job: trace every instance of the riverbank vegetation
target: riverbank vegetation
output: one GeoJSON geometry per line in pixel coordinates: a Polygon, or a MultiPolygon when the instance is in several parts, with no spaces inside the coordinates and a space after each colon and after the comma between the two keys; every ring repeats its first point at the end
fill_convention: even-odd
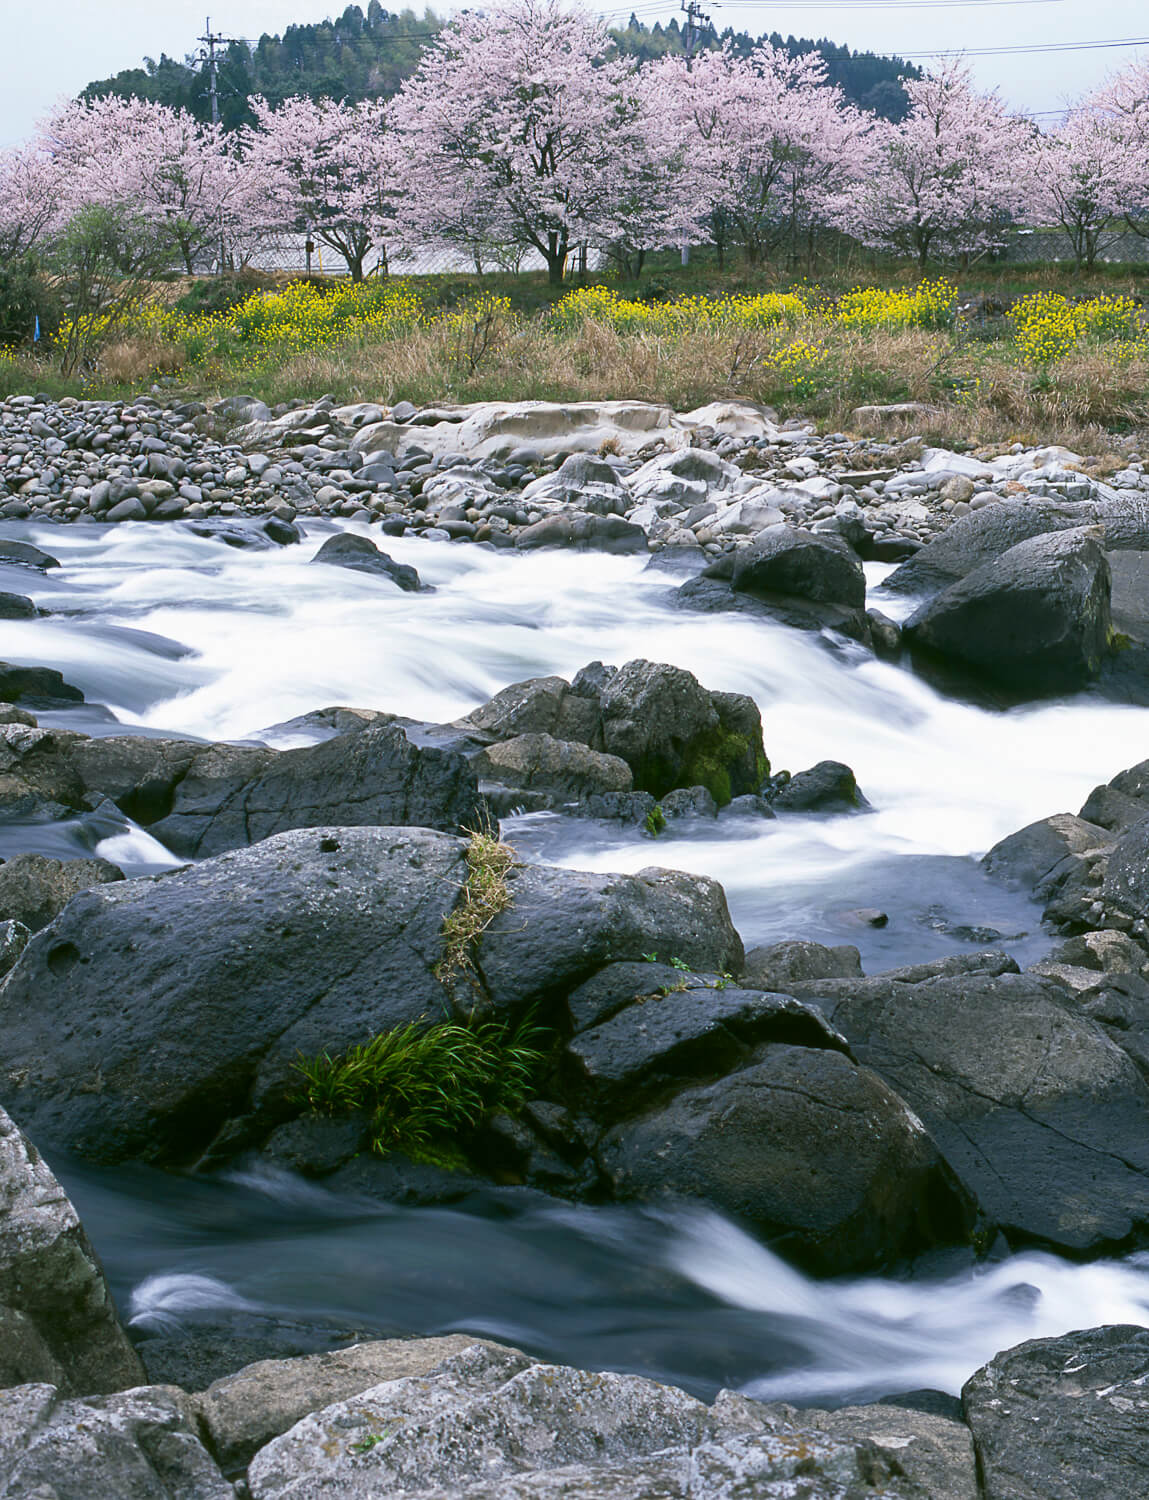
{"type": "MultiPolygon", "coordinates": [[[[339,402],[627,398],[663,401],[683,410],[723,396],[754,400],[832,427],[849,425],[856,406],[913,401],[931,409],[913,424],[951,441],[1060,440],[1094,448],[1110,432],[1149,426],[1149,339],[1136,268],[1071,281],[1048,268],[916,281],[901,277],[882,286],[762,278],[723,277],[702,265],[693,273],[662,271],[637,286],[600,279],[551,295],[544,277],[285,280],[259,287],[242,278],[154,285],[150,295],[103,329],[96,317],[86,329],[90,358],[72,379],[61,380],[47,359],[13,353],[0,366],[0,389],[102,395],[154,385],[209,398],[243,389],[271,403],[333,395],[339,402]]],[[[56,337],[66,347],[76,340],[66,316],[56,337]]]]}

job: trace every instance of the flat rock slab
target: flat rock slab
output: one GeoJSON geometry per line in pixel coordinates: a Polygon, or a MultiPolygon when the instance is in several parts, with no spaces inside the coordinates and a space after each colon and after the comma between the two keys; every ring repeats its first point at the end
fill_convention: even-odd
{"type": "Polygon", "coordinates": [[[1056,1339],[1030,1341],[999,1355],[969,1380],[961,1393],[965,1415],[973,1434],[983,1478],[983,1500],[1120,1500],[1149,1494],[1149,1329],[1115,1326],[1068,1334],[1056,1339]]]}

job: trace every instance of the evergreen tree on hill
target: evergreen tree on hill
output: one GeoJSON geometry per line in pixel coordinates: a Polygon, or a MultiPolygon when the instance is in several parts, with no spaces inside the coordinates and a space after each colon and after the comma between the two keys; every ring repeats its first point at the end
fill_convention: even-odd
{"type": "MultiPolygon", "coordinates": [[[[352,103],[393,97],[403,80],[415,71],[422,53],[444,22],[433,10],[389,12],[376,0],[371,0],[365,12],[360,5],[348,5],[339,18],[287,27],[281,35],[262,35],[255,44],[235,43],[227,48],[218,65],[221,122],[228,131],[253,123],[248,98],[257,94],[275,105],[294,95],[352,103]]],[[[854,51],[829,41],[773,35],[760,38],[728,28],[720,34],[711,29],[698,37],[697,47],[715,49],[728,43],[738,56],[746,56],[765,39],[796,57],[818,51],[827,63],[827,83],[841,87],[846,100],[895,122],[903,118],[908,107],[901,80],[920,78],[920,71],[901,59],[854,51]]],[[[182,62],[164,55],[86,86],[80,98],[90,100],[108,95],[149,100],[186,110],[202,121],[210,119],[207,67],[193,54],[182,62]]],[[[642,63],[684,53],[685,35],[676,18],[647,27],[632,14],[626,27],[611,32],[617,51],[642,63]]]]}

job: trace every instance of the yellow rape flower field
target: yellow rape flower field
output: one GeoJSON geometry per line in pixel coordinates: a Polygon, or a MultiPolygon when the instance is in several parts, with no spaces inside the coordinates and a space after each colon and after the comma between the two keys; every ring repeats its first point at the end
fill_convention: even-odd
{"type": "Polygon", "coordinates": [[[723,395],[774,405],[782,415],[809,414],[823,425],[850,426],[853,409],[868,404],[919,402],[912,430],[985,442],[1028,437],[1098,446],[1109,429],[1149,426],[1149,334],[1145,309],[1127,294],[1075,299],[1048,290],[1028,294],[998,313],[961,304],[956,286],[941,277],[910,287],[857,286],[834,297],[804,283],[785,291],[641,299],[605,283],[578,287],[541,311],[518,312],[507,295],[477,291],[444,308],[431,305],[415,280],[296,282],[250,294],[226,311],[193,314],[157,301],[142,306],[108,351],[104,376],[114,376],[123,350],[152,351],[145,377],[209,395],[243,388],[272,401],[330,393],[342,400],[653,399],[683,408],[723,395]]]}

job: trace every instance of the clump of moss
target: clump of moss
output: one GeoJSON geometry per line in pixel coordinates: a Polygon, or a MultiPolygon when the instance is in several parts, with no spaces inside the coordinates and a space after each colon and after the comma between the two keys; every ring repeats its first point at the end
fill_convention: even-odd
{"type": "Polygon", "coordinates": [[[652,837],[656,837],[664,831],[667,825],[666,817],[660,804],[656,802],[647,814],[643,823],[644,830],[652,837]]]}
{"type": "MultiPolygon", "coordinates": [[[[705,786],[719,807],[727,805],[733,798],[732,771],[736,774],[740,763],[745,763],[751,748],[751,741],[747,736],[720,728],[697,743],[683,770],[681,786],[705,786]]],[[[761,785],[769,773],[769,762],[759,746],[754,748],[754,757],[757,786],[761,785]]]]}
{"type": "Polygon", "coordinates": [[[511,905],[512,899],[506,877],[516,861],[513,850],[491,833],[480,831],[471,836],[466,855],[468,874],[462,886],[459,902],[443,921],[443,954],[435,969],[436,976],[449,990],[460,977],[474,974],[474,948],[478,939],[496,917],[511,905]]]}
{"type": "Polygon", "coordinates": [[[460,1165],[465,1160],[455,1143],[460,1133],[474,1129],[488,1114],[498,1111],[516,1113],[535,1092],[535,1081],[547,1054],[547,1035],[528,1018],[515,1026],[492,1020],[445,1021],[429,1024],[425,1017],[381,1034],[335,1057],[325,1053],[314,1059],[300,1058],[294,1066],[304,1079],[303,1099],[315,1111],[327,1114],[366,1114],[371,1149],[379,1155],[395,1150],[443,1165],[460,1165]]]}

